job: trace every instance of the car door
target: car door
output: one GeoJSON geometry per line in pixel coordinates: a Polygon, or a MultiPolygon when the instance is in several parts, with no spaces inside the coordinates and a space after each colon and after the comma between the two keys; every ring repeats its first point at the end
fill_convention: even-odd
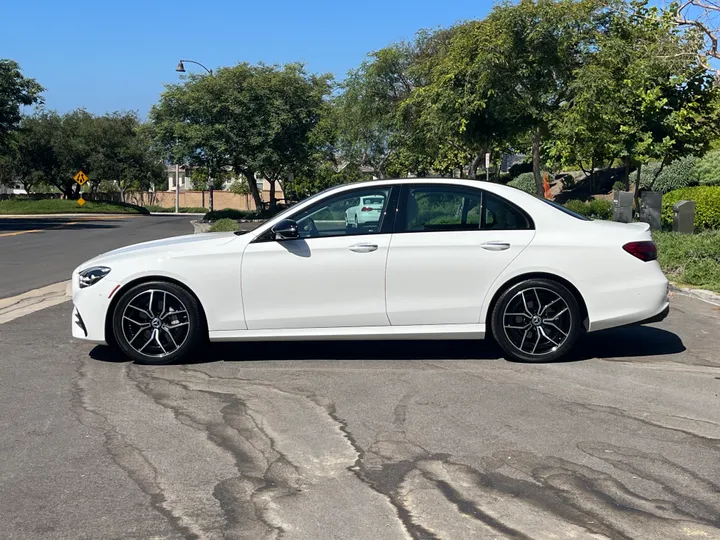
{"type": "Polygon", "coordinates": [[[386,285],[387,312],[391,325],[458,324],[471,324],[479,322],[482,303],[488,290],[497,277],[529,243],[534,235],[534,224],[526,213],[511,203],[495,195],[473,187],[444,184],[403,185],[400,195],[399,211],[388,255],[386,285]]]}
{"type": "Polygon", "coordinates": [[[323,328],[357,326],[389,326],[385,305],[385,269],[399,189],[388,186],[371,188],[357,188],[329,196],[287,217],[296,221],[299,228],[299,238],[282,240],[267,234],[250,243],[243,254],[241,276],[245,316],[248,329],[305,328],[323,328]],[[375,221],[364,222],[357,226],[347,223],[347,211],[364,194],[381,195],[384,199],[383,210],[375,221]]]}

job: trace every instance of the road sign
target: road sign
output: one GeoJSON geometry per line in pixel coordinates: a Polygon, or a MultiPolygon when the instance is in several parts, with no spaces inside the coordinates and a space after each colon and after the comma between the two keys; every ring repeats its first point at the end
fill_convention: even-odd
{"type": "Polygon", "coordinates": [[[81,185],[81,186],[88,181],[88,178],[86,174],[82,171],[78,171],[74,177],[73,176],[74,181],[81,185]]]}
{"type": "Polygon", "coordinates": [[[82,197],[77,200],[79,201],[77,201],[80,206],[82,206],[84,205],[86,201],[82,198],[82,197]]]}
{"type": "Polygon", "coordinates": [[[490,153],[486,153],[485,156],[485,165],[486,169],[490,167],[490,153]]]}

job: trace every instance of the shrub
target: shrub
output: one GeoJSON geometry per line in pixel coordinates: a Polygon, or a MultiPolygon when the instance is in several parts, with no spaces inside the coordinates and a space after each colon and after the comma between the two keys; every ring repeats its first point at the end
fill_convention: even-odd
{"type": "Polygon", "coordinates": [[[532,172],[533,168],[532,162],[520,162],[522,163],[517,163],[511,166],[508,170],[509,173],[512,178],[515,178],[524,173],[532,172]]]}
{"type": "Polygon", "coordinates": [[[534,195],[537,193],[537,190],[533,174],[532,172],[525,172],[516,177],[515,179],[510,181],[507,185],[534,195]]]}
{"type": "Polygon", "coordinates": [[[500,173],[498,179],[498,183],[503,184],[508,184],[512,179],[512,177],[510,173],[500,173]]]}
{"type": "Polygon", "coordinates": [[[665,166],[657,177],[653,180],[654,176],[660,167],[660,163],[651,163],[644,167],[641,172],[641,186],[645,189],[667,193],[673,190],[680,189],[697,185],[698,181],[694,168],[698,159],[693,156],[688,156],[677,160],[665,166]]]}
{"type": "Polygon", "coordinates": [[[239,228],[237,221],[227,218],[223,218],[215,222],[210,229],[210,232],[233,232],[238,230],[239,228]]]}
{"type": "Polygon", "coordinates": [[[720,150],[714,150],[709,152],[695,163],[694,171],[694,175],[697,179],[700,185],[720,186],[720,150]]]}
{"type": "Polygon", "coordinates": [[[565,207],[572,211],[592,219],[607,220],[611,219],[612,215],[612,203],[613,202],[601,199],[594,199],[586,202],[578,200],[572,200],[565,203],[565,207]]]}
{"type": "Polygon", "coordinates": [[[621,181],[616,181],[613,185],[612,187],[613,191],[625,191],[625,182],[621,181]]]}
{"type": "Polygon", "coordinates": [[[692,235],[668,232],[655,231],[652,236],[658,248],[658,260],[663,270],[670,279],[683,284],[696,286],[720,292],[720,231],[708,231],[692,235]]]}
{"type": "Polygon", "coordinates": [[[662,221],[664,226],[671,227],[673,219],[673,205],[681,200],[691,200],[696,202],[694,224],[696,229],[713,229],[720,230],[720,186],[696,186],[672,191],[663,196],[662,207],[662,221]]]}

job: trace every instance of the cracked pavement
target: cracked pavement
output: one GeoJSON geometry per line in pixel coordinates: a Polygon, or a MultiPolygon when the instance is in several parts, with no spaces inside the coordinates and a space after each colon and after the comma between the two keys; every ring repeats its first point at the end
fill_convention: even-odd
{"type": "Polygon", "coordinates": [[[104,348],[71,341],[69,302],[0,325],[0,502],[0,536],[4,539],[391,539],[720,539],[720,309],[693,299],[675,296],[669,318],[654,326],[611,330],[586,336],[571,361],[541,366],[506,362],[492,343],[431,342],[241,343],[210,346],[190,364],[158,367],[139,366],[123,361],[104,348]]]}

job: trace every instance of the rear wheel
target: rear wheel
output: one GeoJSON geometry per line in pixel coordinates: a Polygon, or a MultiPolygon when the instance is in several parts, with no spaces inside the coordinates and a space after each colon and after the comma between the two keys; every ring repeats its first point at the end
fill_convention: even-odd
{"type": "Polygon", "coordinates": [[[513,359],[528,362],[546,362],[556,360],[563,356],[571,349],[578,337],[581,330],[581,316],[577,300],[567,288],[557,282],[546,279],[529,279],[511,287],[500,296],[493,310],[491,321],[493,335],[506,354],[513,359]]]}
{"type": "Polygon", "coordinates": [[[201,336],[204,331],[198,304],[194,297],[181,287],[172,283],[158,281],[140,284],[123,293],[116,306],[113,315],[113,337],[119,349],[127,356],[138,363],[151,364],[166,364],[179,360],[187,355],[199,344],[201,336]]]}

